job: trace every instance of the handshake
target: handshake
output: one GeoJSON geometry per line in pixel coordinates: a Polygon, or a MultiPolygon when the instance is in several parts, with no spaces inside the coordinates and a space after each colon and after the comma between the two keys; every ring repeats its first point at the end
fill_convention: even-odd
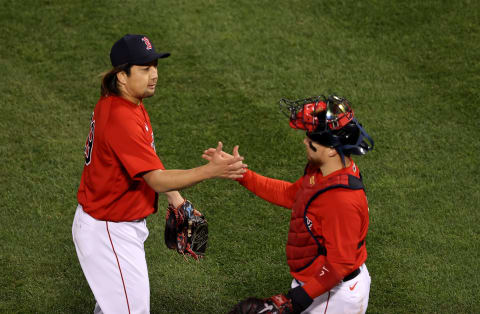
{"type": "Polygon", "coordinates": [[[243,163],[244,157],[240,156],[238,151],[239,147],[238,145],[233,148],[232,154],[228,154],[222,150],[223,146],[222,142],[218,142],[217,148],[210,148],[204,151],[202,158],[203,158],[210,162],[204,167],[208,167],[208,176],[211,178],[217,177],[218,178],[231,179],[233,180],[242,178],[244,173],[246,172],[247,165],[243,163]]]}

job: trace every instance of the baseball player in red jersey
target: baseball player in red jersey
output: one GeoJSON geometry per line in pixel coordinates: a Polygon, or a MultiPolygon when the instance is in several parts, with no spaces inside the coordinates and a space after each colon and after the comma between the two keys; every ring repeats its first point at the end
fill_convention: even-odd
{"type": "MultiPolygon", "coordinates": [[[[306,130],[305,144],[308,162],[303,176],[294,183],[264,177],[249,169],[239,183],[258,196],[276,205],[291,209],[291,217],[286,248],[287,261],[293,280],[290,289],[286,295],[281,294],[264,300],[250,298],[237,304],[231,313],[365,313],[368,303],[370,284],[370,278],[365,262],[367,255],[365,243],[369,222],[368,205],[359,169],[349,155],[363,155],[373,148],[373,141],[356,119],[348,101],[336,96],[325,97],[321,96],[297,101],[281,100],[282,107],[286,108],[292,128],[306,130]]],[[[203,157],[210,161],[216,149],[205,150],[203,157]]]]}
{"type": "Polygon", "coordinates": [[[211,178],[240,178],[246,169],[238,152],[238,146],[234,148],[232,158],[221,155],[222,146],[221,142],[209,163],[193,169],[183,170],[166,170],[155,151],[154,136],[151,123],[142,101],[154,95],[158,77],[157,66],[158,59],[168,57],[170,53],[157,53],[152,43],[145,35],[124,35],[112,46],[110,57],[113,69],[103,76],[101,97],[95,107],[90,123],[90,130],[85,147],[85,163],[78,191],[78,204],[72,228],[73,238],[80,264],[96,300],[95,313],[150,313],[150,296],[148,274],[143,242],[149,237],[145,218],[157,211],[158,192],[166,194],[168,202],[176,207],[185,201],[178,190],[211,178]]]}

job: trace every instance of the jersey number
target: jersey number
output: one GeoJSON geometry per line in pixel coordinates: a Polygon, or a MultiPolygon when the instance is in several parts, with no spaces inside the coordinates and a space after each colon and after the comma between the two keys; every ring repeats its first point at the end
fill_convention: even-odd
{"type": "Polygon", "coordinates": [[[93,118],[93,114],[92,116],[90,126],[90,131],[86,141],[85,148],[85,152],[84,150],[85,156],[85,165],[87,165],[88,166],[91,162],[94,139],[95,121],[93,118]]]}

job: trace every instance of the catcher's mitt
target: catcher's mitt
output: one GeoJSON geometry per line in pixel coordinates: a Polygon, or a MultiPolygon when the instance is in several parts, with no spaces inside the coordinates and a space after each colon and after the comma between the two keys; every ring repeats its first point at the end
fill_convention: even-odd
{"type": "Polygon", "coordinates": [[[191,256],[196,260],[204,256],[206,250],[208,238],[208,224],[205,218],[200,212],[195,209],[190,201],[186,200],[176,208],[173,205],[169,204],[166,215],[165,238],[165,244],[170,249],[176,249],[178,253],[191,256]]]}
{"type": "Polygon", "coordinates": [[[293,310],[291,300],[284,295],[283,294],[279,294],[266,299],[260,299],[253,297],[248,298],[238,303],[228,314],[290,314],[298,313],[293,310]]]}
{"type": "Polygon", "coordinates": [[[264,309],[265,302],[262,300],[254,297],[250,297],[242,301],[235,305],[235,307],[227,314],[255,314],[259,312],[259,310],[264,309]]]}

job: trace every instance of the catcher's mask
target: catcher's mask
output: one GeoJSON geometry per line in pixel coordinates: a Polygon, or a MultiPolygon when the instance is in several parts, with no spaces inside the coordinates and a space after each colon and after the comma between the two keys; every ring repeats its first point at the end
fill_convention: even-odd
{"type": "Polygon", "coordinates": [[[293,101],[286,99],[280,99],[280,107],[290,120],[290,128],[306,130],[306,136],[313,141],[325,146],[335,148],[341,157],[343,164],[345,164],[344,156],[352,154],[359,155],[363,155],[373,149],[374,142],[354,116],[354,113],[348,101],[344,98],[333,95],[326,97],[322,95],[319,96],[293,101]]]}

